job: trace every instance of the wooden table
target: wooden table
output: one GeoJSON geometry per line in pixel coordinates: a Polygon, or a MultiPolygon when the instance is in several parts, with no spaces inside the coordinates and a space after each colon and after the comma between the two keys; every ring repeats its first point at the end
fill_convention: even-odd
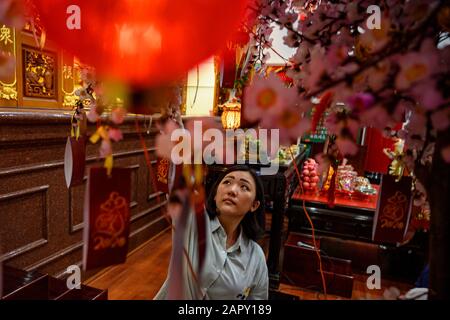
{"type": "Polygon", "coordinates": [[[345,238],[371,241],[372,233],[373,220],[377,205],[379,185],[372,185],[377,191],[377,195],[364,198],[353,196],[353,197],[336,194],[333,208],[328,207],[328,203],[327,194],[322,193],[310,194],[302,194],[299,186],[295,191],[292,197],[289,210],[290,214],[290,229],[298,230],[299,228],[305,231],[311,231],[309,223],[305,218],[303,206],[303,203],[314,224],[315,229],[320,233],[327,235],[338,236],[345,238]]]}

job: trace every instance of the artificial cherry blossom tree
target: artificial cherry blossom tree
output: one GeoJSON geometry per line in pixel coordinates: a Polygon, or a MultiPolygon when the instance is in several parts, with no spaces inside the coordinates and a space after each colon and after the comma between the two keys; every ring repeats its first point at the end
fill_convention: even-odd
{"type": "Polygon", "coordinates": [[[304,118],[290,116],[295,105],[297,114],[305,114],[313,105],[313,101],[326,95],[331,98],[327,106],[332,111],[326,120],[328,131],[337,137],[336,142],[342,154],[349,155],[357,152],[356,140],[358,129],[365,126],[376,127],[389,135],[404,139],[404,152],[399,161],[415,178],[415,204],[431,210],[430,238],[430,298],[450,298],[450,250],[449,205],[450,121],[450,44],[450,6],[447,1],[429,0],[388,0],[380,1],[356,0],[313,1],[297,0],[257,0],[250,10],[257,27],[249,28],[254,43],[253,58],[258,64],[259,71],[264,71],[267,52],[256,48],[270,48],[272,41],[270,37],[273,28],[283,28],[288,30],[283,43],[296,50],[292,57],[285,57],[288,77],[292,79],[291,90],[295,90],[296,103],[292,103],[292,93],[285,93],[276,79],[256,75],[256,81],[247,88],[245,117],[256,121],[263,110],[270,113],[270,119],[261,120],[259,126],[279,126],[282,132],[288,127],[297,129],[295,134],[305,132],[309,127],[304,118]],[[401,130],[393,131],[394,126],[403,122],[401,130]],[[267,123],[279,119],[287,120],[276,123],[267,123]]]}

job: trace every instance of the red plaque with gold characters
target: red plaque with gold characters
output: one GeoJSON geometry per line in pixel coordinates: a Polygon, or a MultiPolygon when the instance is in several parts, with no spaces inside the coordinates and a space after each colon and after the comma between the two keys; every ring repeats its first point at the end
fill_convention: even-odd
{"type": "Polygon", "coordinates": [[[166,158],[159,158],[159,156],[157,160],[156,171],[156,183],[158,190],[165,193],[169,193],[169,183],[170,179],[169,175],[170,171],[170,161],[166,158]]]}
{"type": "Polygon", "coordinates": [[[174,165],[171,161],[166,158],[162,158],[158,157],[157,160],[155,177],[156,183],[156,187],[158,191],[166,193],[170,193],[174,189],[184,188],[183,187],[182,171],[183,165],[174,165]]]}
{"type": "Polygon", "coordinates": [[[125,168],[113,168],[109,177],[105,168],[94,167],[89,170],[88,184],[86,191],[84,213],[84,219],[85,223],[84,230],[83,266],[85,271],[96,268],[108,266],[125,262],[128,251],[128,242],[130,222],[130,214],[129,210],[131,181],[131,169],[125,168]]]}
{"type": "Polygon", "coordinates": [[[382,243],[392,243],[396,244],[402,242],[406,233],[410,219],[412,202],[412,177],[403,176],[400,181],[396,182],[396,177],[389,175],[383,175],[382,178],[376,213],[375,213],[373,229],[372,240],[382,243]]]}

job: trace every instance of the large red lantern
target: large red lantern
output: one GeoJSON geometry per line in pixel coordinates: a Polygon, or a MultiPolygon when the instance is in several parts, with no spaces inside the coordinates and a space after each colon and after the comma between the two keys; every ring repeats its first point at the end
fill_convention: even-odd
{"type": "Polygon", "coordinates": [[[119,0],[112,1],[97,0],[34,0],[49,39],[76,56],[83,62],[94,66],[101,75],[124,81],[134,85],[150,85],[172,80],[181,75],[195,65],[224,47],[240,23],[246,7],[250,0],[119,0]]]}

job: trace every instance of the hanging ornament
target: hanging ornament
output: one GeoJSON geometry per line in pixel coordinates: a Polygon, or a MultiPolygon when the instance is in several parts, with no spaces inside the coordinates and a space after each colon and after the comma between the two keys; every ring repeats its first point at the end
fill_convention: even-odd
{"type": "Polygon", "coordinates": [[[249,0],[224,0],[216,1],[194,0],[189,1],[179,0],[119,0],[106,2],[102,0],[34,0],[43,24],[47,31],[48,38],[76,56],[84,63],[94,66],[101,75],[108,78],[121,80],[131,84],[140,85],[157,84],[175,79],[200,62],[224,47],[237,28],[249,0]]]}

